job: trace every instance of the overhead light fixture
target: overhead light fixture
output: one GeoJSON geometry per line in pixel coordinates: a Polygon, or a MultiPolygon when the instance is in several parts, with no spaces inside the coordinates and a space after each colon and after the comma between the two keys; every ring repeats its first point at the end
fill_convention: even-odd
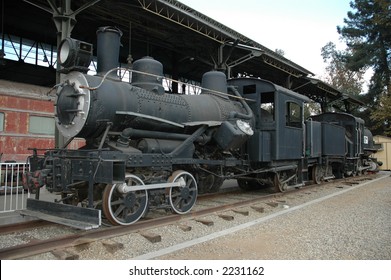
{"type": "Polygon", "coordinates": [[[58,51],[58,56],[59,64],[64,68],[59,71],[67,73],[71,71],[79,71],[87,73],[88,72],[88,68],[91,62],[93,53],[93,45],[88,43],[71,38],[66,38],[60,43],[58,51]]]}

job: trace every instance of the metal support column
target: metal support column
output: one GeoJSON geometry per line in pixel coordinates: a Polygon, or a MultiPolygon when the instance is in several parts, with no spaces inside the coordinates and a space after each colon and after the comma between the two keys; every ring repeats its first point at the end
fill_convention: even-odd
{"type": "MultiPolygon", "coordinates": [[[[58,8],[55,0],[46,0],[50,7],[51,8],[40,6],[27,0],[24,1],[43,10],[52,14],[53,16],[53,20],[57,30],[57,48],[58,48],[62,40],[70,36],[73,29],[76,24],[76,15],[100,1],[101,0],[95,0],[85,4],[75,11],[71,10],[71,4],[72,0],[64,0],[60,1],[60,5],[58,8]]],[[[63,147],[66,142],[64,137],[58,131],[57,127],[55,127],[55,147],[59,148],[63,147]]],[[[62,83],[62,75],[57,71],[56,76],[56,84],[62,83]]],[[[57,69],[59,71],[61,66],[57,62],[57,69]]]]}

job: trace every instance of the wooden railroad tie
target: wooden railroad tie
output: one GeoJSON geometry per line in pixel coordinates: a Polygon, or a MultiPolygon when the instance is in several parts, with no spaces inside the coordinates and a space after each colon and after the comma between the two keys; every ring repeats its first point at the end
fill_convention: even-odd
{"type": "Polygon", "coordinates": [[[234,220],[234,216],[225,214],[220,214],[217,216],[227,221],[231,221],[234,220]]]}
{"type": "Polygon", "coordinates": [[[182,231],[187,232],[192,230],[192,227],[188,225],[183,224],[179,224],[178,226],[182,231]]]}
{"type": "Polygon", "coordinates": [[[203,219],[196,219],[196,221],[203,224],[207,226],[213,226],[214,224],[215,223],[211,220],[203,219]]]}
{"type": "Polygon", "coordinates": [[[58,259],[61,260],[78,260],[80,256],[78,255],[80,254],[75,253],[65,249],[56,249],[50,252],[58,259]]]}
{"type": "Polygon", "coordinates": [[[253,206],[250,207],[257,212],[262,213],[264,213],[264,207],[258,206],[253,205],[253,206]]]}
{"type": "Polygon", "coordinates": [[[236,213],[246,216],[250,215],[249,214],[249,211],[248,210],[240,209],[234,209],[232,210],[235,214],[236,213]]]}
{"type": "Polygon", "coordinates": [[[124,244],[122,243],[109,240],[105,240],[101,242],[102,244],[106,249],[109,253],[113,254],[119,250],[123,249],[124,248],[124,244]]]}
{"type": "Polygon", "coordinates": [[[161,235],[150,232],[139,232],[141,236],[142,235],[145,238],[152,243],[162,242],[161,241],[161,235]]]}

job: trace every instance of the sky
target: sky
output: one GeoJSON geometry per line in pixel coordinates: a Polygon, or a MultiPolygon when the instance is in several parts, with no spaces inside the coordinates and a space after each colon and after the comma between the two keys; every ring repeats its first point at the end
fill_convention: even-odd
{"type": "Polygon", "coordinates": [[[321,48],[331,41],[335,43],[338,49],[344,49],[345,45],[339,38],[336,26],[343,26],[348,11],[353,11],[349,4],[350,0],[235,0],[178,0],[184,4],[204,14],[266,47],[274,51],[278,49],[283,50],[286,58],[313,72],[318,79],[324,76],[324,69],[326,65],[321,56],[321,48]]]}

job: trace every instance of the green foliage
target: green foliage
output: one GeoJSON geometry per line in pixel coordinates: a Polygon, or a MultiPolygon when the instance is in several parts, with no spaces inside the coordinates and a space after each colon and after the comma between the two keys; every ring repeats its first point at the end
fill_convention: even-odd
{"type": "Polygon", "coordinates": [[[379,129],[377,130],[382,130],[384,135],[391,136],[391,96],[389,95],[385,95],[380,98],[378,109],[373,111],[370,118],[374,121],[374,128],[379,129]]]}
{"type": "Polygon", "coordinates": [[[326,70],[326,77],[324,77],[325,81],[339,90],[350,95],[356,96],[361,93],[364,80],[363,75],[364,77],[365,70],[354,71],[348,68],[346,58],[349,54],[348,51],[340,51],[336,49],[336,45],[332,42],[328,42],[321,50],[321,54],[325,63],[327,63],[326,70]]]}
{"type": "Polygon", "coordinates": [[[371,115],[371,118],[366,118],[367,123],[373,122],[373,129],[377,129],[375,133],[382,134],[389,123],[385,125],[384,121],[390,119],[391,114],[387,105],[391,95],[391,0],[356,0],[349,3],[353,11],[348,12],[342,27],[338,26],[337,31],[346,42],[348,49],[344,56],[347,68],[353,71],[361,71],[369,68],[373,68],[373,75],[370,81],[369,89],[365,97],[368,108],[365,113],[366,116],[371,115]],[[379,112],[384,113],[383,117],[379,117],[379,112]]]}

